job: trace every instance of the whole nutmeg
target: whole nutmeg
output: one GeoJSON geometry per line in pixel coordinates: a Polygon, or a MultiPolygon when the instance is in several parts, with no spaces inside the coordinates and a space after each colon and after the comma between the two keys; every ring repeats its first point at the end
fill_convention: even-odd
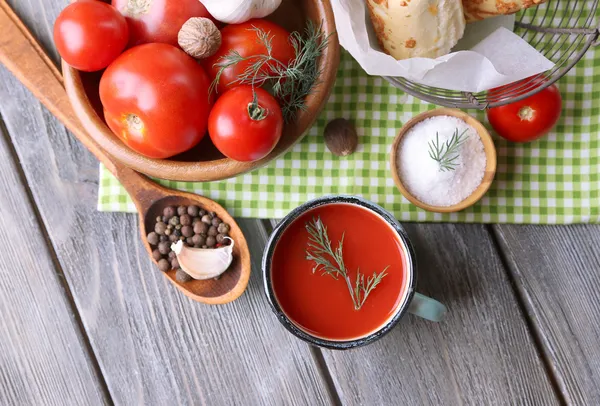
{"type": "Polygon", "coordinates": [[[326,127],[324,134],[325,142],[328,148],[334,155],[341,156],[347,156],[355,152],[358,146],[358,137],[356,129],[351,122],[343,118],[333,119],[326,127]]]}
{"type": "Polygon", "coordinates": [[[193,17],[184,23],[178,34],[178,44],[186,53],[194,58],[199,59],[207,58],[215,54],[221,46],[222,40],[221,33],[215,24],[210,19],[201,17],[193,17]]]}

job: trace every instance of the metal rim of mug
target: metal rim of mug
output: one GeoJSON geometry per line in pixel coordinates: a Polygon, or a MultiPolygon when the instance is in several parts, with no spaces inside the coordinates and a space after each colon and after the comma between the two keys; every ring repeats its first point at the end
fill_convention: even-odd
{"type": "Polygon", "coordinates": [[[261,266],[264,290],[272,310],[281,324],[295,336],[310,344],[316,345],[325,348],[343,350],[367,345],[379,339],[391,331],[406,313],[414,296],[417,277],[417,267],[414,249],[405,231],[396,218],[380,206],[360,197],[341,195],[332,195],[318,198],[307,202],[292,210],[274,229],[267,243],[263,254],[261,266]],[[396,232],[407,251],[406,263],[408,268],[407,292],[404,301],[399,306],[394,315],[378,330],[364,337],[347,341],[337,341],[324,339],[310,335],[295,324],[284,312],[277,301],[271,282],[271,262],[277,243],[285,231],[296,219],[309,210],[325,205],[343,203],[357,205],[370,210],[384,219],[396,232]]]}

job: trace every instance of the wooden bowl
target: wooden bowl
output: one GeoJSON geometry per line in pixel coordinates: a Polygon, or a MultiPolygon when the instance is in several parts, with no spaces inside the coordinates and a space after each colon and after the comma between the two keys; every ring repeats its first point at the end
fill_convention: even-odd
{"type": "Polygon", "coordinates": [[[481,199],[489,189],[495,176],[496,171],[497,159],[495,146],[492,137],[484,126],[477,120],[471,116],[457,109],[443,108],[428,111],[415,116],[404,125],[395,139],[391,151],[391,169],[393,178],[396,185],[404,197],[418,207],[431,212],[445,213],[449,213],[461,211],[473,205],[481,199]],[[410,193],[404,185],[400,177],[396,159],[401,139],[414,125],[426,119],[435,116],[451,116],[456,117],[464,121],[476,130],[483,144],[487,160],[484,176],[482,182],[469,197],[455,205],[449,206],[434,206],[423,203],[410,193]]]}
{"type": "Polygon", "coordinates": [[[98,89],[101,73],[82,73],[63,62],[62,67],[66,90],[75,112],[82,124],[97,144],[109,154],[127,166],[146,175],[164,179],[184,181],[216,181],[236,176],[261,167],[283,154],[296,144],[313,124],[324,107],[335,82],[340,56],[339,42],[335,30],[333,11],[329,0],[283,0],[282,5],[269,19],[281,25],[291,32],[304,30],[307,20],[322,24],[325,34],[330,36],[328,45],[319,62],[319,68],[322,72],[317,84],[306,100],[307,110],[299,112],[295,121],[285,126],[282,138],[274,150],[262,160],[250,163],[234,161],[223,156],[212,144],[209,137],[205,136],[199,145],[187,152],[169,159],[154,159],[145,157],[126,146],[108,127],[104,122],[98,89]]]}

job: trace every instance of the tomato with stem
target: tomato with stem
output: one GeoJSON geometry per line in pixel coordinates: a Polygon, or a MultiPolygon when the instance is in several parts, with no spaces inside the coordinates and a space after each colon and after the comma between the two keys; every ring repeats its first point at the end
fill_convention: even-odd
{"type": "Polygon", "coordinates": [[[503,106],[493,108],[488,110],[487,114],[489,122],[496,132],[502,137],[510,141],[517,142],[528,142],[536,140],[546,135],[557,123],[561,115],[562,105],[562,99],[557,85],[551,85],[532,96],[520,101],[503,106]]]}
{"type": "MultiPolygon", "coordinates": [[[[286,68],[295,57],[295,51],[290,41],[290,33],[280,26],[267,20],[255,19],[241,24],[228,25],[221,30],[222,38],[222,45],[217,53],[203,61],[204,65],[212,80],[218,79],[216,91],[220,94],[233,87],[239,85],[237,81],[249,67],[256,63],[261,63],[261,56],[270,56],[259,71],[267,74],[277,68],[286,68]],[[221,70],[223,64],[231,65],[221,70]]],[[[255,83],[255,86],[261,86],[263,83],[255,83]]]]}
{"type": "Polygon", "coordinates": [[[179,49],[167,44],[154,43],[137,46],[127,51],[111,64],[102,76],[100,83],[100,96],[108,126],[126,145],[143,155],[153,158],[167,158],[186,151],[197,145],[206,133],[209,113],[212,105],[209,94],[210,81],[203,68],[192,58],[179,49]]]}
{"type": "Polygon", "coordinates": [[[218,99],[210,114],[209,121],[209,134],[213,143],[221,153],[234,160],[250,162],[259,160],[267,156],[275,147],[281,138],[284,124],[282,112],[277,100],[265,90],[247,85],[242,85],[233,88],[225,93],[218,99]]]}

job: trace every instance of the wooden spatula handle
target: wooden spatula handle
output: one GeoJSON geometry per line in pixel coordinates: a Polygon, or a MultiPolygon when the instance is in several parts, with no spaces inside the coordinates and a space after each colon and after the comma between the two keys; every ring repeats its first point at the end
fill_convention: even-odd
{"type": "Polygon", "coordinates": [[[61,73],[44,51],[37,41],[4,0],[0,0],[0,62],[6,66],[46,107],[54,115],[121,181],[140,209],[146,209],[139,206],[137,197],[144,194],[148,203],[148,195],[154,194],[158,198],[168,194],[168,191],[147,178],[109,157],[89,135],[80,123],[72,108],[64,88],[61,73]]]}
{"type": "MultiPolygon", "coordinates": [[[[62,84],[62,76],[60,72],[32,35],[4,0],[0,0],[0,60],[50,111],[54,115],[89,148],[96,147],[93,141],[82,127],[74,113],[62,84]]],[[[97,154],[99,159],[108,166],[113,166],[112,160],[104,154],[97,154]]]]}

